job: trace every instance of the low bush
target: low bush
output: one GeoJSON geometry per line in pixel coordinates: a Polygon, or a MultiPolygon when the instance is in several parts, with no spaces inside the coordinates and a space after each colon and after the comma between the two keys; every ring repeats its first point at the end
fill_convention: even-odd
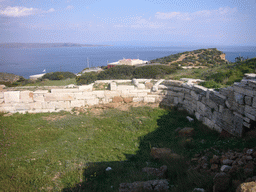
{"type": "Polygon", "coordinates": [[[76,76],[74,73],[70,72],[52,72],[50,73],[46,73],[42,78],[42,79],[57,80],[61,80],[71,78],[75,78],[76,76]]]}

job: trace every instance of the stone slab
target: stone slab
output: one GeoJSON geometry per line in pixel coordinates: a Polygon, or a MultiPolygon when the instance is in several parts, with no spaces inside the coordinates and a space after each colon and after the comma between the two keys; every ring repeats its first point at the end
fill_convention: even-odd
{"type": "Polygon", "coordinates": [[[86,104],[90,106],[99,104],[99,99],[95,98],[97,99],[94,99],[86,100],[86,104]]]}
{"type": "Polygon", "coordinates": [[[30,104],[28,103],[18,103],[20,104],[15,104],[14,106],[16,111],[26,111],[30,110],[30,104]]]}
{"type": "Polygon", "coordinates": [[[87,85],[79,86],[78,89],[80,91],[92,91],[93,89],[93,84],[89,84],[91,85],[87,85]]]}
{"type": "Polygon", "coordinates": [[[20,94],[20,102],[29,103],[34,101],[33,96],[34,98],[34,93],[31,91],[21,91],[20,94]]]}
{"type": "Polygon", "coordinates": [[[85,106],[85,101],[83,100],[73,100],[75,101],[71,101],[71,106],[70,104],[71,108],[76,107],[80,107],[85,106]]]}
{"type": "Polygon", "coordinates": [[[74,100],[74,96],[71,92],[70,94],[64,93],[49,93],[45,95],[45,101],[69,101],[74,100]]]}
{"type": "Polygon", "coordinates": [[[4,97],[4,92],[0,92],[0,99],[3,99],[4,97]]]}
{"type": "Polygon", "coordinates": [[[7,91],[9,92],[4,92],[4,100],[6,104],[11,103],[18,103],[20,100],[20,91],[7,91]]]}
{"type": "Polygon", "coordinates": [[[81,91],[79,86],[79,89],[51,89],[51,93],[73,93],[81,91]]]}

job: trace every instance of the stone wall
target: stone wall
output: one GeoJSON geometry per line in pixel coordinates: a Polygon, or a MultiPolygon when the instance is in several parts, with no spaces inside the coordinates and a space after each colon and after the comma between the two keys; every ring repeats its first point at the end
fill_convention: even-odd
{"type": "Polygon", "coordinates": [[[243,80],[239,83],[235,83],[233,86],[221,89],[217,92],[212,89],[208,89],[204,87],[194,84],[192,79],[187,82],[170,80],[162,83],[164,85],[159,85],[158,89],[162,89],[165,91],[164,95],[166,96],[162,102],[165,105],[173,106],[177,106],[186,110],[191,114],[195,115],[195,117],[209,127],[216,130],[220,132],[223,130],[225,130],[233,135],[242,136],[245,130],[254,128],[256,119],[256,74],[246,74],[243,80]]]}
{"type": "Polygon", "coordinates": [[[115,81],[100,81],[96,83],[110,83],[110,90],[93,90],[93,84],[89,85],[81,86],[74,88],[56,88],[48,90],[24,91],[8,91],[0,92],[0,111],[5,112],[15,113],[17,112],[22,113],[26,113],[57,112],[62,110],[69,111],[75,107],[90,106],[100,104],[104,104],[112,102],[146,102],[144,103],[153,102],[159,102],[162,100],[161,96],[157,93],[151,93],[150,88],[145,88],[144,83],[138,83],[138,80],[134,80],[136,83],[136,85],[117,85],[117,83],[124,83],[131,82],[131,80],[119,80],[115,81]]]}
{"type": "Polygon", "coordinates": [[[93,84],[74,88],[66,87],[68,88],[54,88],[49,90],[25,91],[6,91],[0,92],[0,111],[5,112],[18,113],[24,113],[57,112],[62,110],[69,111],[75,107],[90,106],[100,104],[104,104],[112,102],[139,102],[150,103],[161,102],[162,105],[172,106],[176,106],[180,109],[184,109],[201,121],[210,128],[219,131],[225,130],[234,135],[238,136],[242,136],[245,130],[254,129],[256,118],[256,74],[246,74],[244,79],[239,83],[235,83],[233,86],[221,89],[217,91],[200,86],[195,83],[201,80],[189,79],[182,79],[182,81],[172,80],[165,80],[153,81],[149,79],[117,80],[96,81],[95,83],[109,83],[110,90],[93,90],[93,84]],[[130,83],[130,85],[125,85],[125,83],[130,83]]]}

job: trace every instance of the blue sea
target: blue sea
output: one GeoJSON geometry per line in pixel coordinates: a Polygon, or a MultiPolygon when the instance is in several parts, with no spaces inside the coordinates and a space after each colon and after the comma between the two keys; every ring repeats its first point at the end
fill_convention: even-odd
{"type": "MultiPolygon", "coordinates": [[[[114,62],[124,58],[150,60],[181,52],[194,50],[202,48],[211,48],[213,47],[200,46],[178,47],[156,47],[134,46],[107,46],[105,47],[81,47],[59,48],[32,48],[28,49],[16,48],[0,48],[0,72],[12,73],[27,78],[31,75],[43,73],[44,68],[46,72],[65,71],[69,71],[74,73],[78,73],[88,66],[93,67],[102,66],[106,66],[108,62],[114,62]]],[[[256,47],[249,47],[221,46],[215,46],[218,50],[223,51],[226,55],[226,59],[234,63],[236,57],[241,56],[251,58],[256,57],[256,47]]]]}

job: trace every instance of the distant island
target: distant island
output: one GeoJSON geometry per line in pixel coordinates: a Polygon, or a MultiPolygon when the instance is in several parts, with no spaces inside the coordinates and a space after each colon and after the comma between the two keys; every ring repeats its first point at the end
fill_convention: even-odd
{"type": "Polygon", "coordinates": [[[111,46],[109,45],[99,45],[87,44],[69,43],[0,43],[0,48],[53,48],[70,47],[92,47],[107,46],[111,46]]]}

